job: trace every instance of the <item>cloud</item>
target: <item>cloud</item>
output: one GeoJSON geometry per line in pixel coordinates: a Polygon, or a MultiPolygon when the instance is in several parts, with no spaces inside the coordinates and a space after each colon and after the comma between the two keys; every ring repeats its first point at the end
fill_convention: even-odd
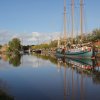
{"type": "Polygon", "coordinates": [[[48,42],[52,40],[54,40],[58,38],[59,32],[49,33],[41,33],[37,32],[34,32],[30,33],[26,33],[22,34],[24,33],[20,34],[19,38],[20,36],[22,43],[22,44],[26,45],[35,44],[39,44],[48,42]]]}
{"type": "Polygon", "coordinates": [[[24,32],[26,33],[15,33],[4,30],[0,30],[0,44],[7,44],[11,39],[16,37],[20,39],[23,46],[24,45],[30,45],[44,43],[45,41],[45,43],[49,41],[57,39],[60,33],[59,32],[45,33],[36,32],[28,33],[24,32]]]}
{"type": "Polygon", "coordinates": [[[4,44],[8,43],[8,40],[9,42],[12,38],[12,33],[8,31],[4,30],[0,30],[0,44],[4,44]]]}

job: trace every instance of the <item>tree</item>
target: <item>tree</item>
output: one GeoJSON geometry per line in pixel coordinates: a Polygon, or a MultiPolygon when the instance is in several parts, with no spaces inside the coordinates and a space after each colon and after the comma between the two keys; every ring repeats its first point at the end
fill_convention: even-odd
{"type": "Polygon", "coordinates": [[[95,41],[96,40],[100,40],[100,29],[95,29],[92,33],[94,36],[95,41]]]}
{"type": "Polygon", "coordinates": [[[11,52],[15,52],[16,53],[20,51],[21,49],[21,44],[19,39],[18,38],[14,38],[10,41],[9,41],[8,45],[9,45],[8,51],[11,52]]]}
{"type": "Polygon", "coordinates": [[[2,47],[2,45],[0,45],[0,50],[2,47]]]}

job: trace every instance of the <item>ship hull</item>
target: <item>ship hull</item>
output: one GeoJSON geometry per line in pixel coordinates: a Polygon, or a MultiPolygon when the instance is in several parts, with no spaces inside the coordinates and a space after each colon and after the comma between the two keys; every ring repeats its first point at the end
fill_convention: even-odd
{"type": "Polygon", "coordinates": [[[83,51],[75,52],[65,51],[65,53],[63,53],[59,51],[56,52],[56,56],[63,57],[71,58],[75,58],[86,59],[84,58],[89,59],[94,59],[95,57],[95,52],[94,54],[93,50],[89,51],[83,51]]]}

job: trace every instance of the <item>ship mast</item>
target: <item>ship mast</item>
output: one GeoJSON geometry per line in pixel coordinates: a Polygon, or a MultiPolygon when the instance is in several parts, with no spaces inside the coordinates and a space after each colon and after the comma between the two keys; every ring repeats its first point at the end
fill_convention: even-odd
{"type": "Polygon", "coordinates": [[[81,42],[83,38],[83,0],[80,0],[80,26],[81,38],[81,42]]]}
{"type": "Polygon", "coordinates": [[[71,2],[71,8],[72,12],[71,10],[72,14],[71,18],[72,20],[72,30],[71,34],[72,38],[72,41],[71,41],[73,45],[73,41],[74,29],[74,0],[71,0],[72,4],[71,2]]]}
{"type": "Polygon", "coordinates": [[[64,47],[66,47],[67,36],[66,33],[66,0],[64,0],[64,47]]]}

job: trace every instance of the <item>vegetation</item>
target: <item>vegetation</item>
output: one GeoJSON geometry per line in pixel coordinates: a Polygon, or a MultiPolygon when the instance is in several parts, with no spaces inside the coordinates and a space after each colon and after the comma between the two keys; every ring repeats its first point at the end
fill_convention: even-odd
{"type": "MultiPolygon", "coordinates": [[[[82,37],[82,41],[80,41],[81,36],[80,35],[75,37],[73,40],[73,43],[76,44],[81,42],[86,43],[91,42],[95,42],[100,41],[100,29],[96,29],[94,30],[90,33],[86,35],[83,35],[82,37]]],[[[46,44],[42,44],[30,46],[23,46],[23,50],[28,50],[30,47],[32,51],[33,50],[39,49],[46,50],[51,50],[56,49],[57,45],[57,40],[53,40],[55,41],[52,41],[48,44],[44,43],[46,44]]],[[[19,39],[17,38],[13,38],[10,42],[9,40],[8,47],[7,51],[11,53],[15,53],[15,54],[19,53],[19,50],[20,52],[22,45],[21,47],[21,43],[19,39]]],[[[71,37],[67,39],[67,43],[70,43],[72,39],[71,38],[71,37]]],[[[61,45],[65,44],[64,43],[63,39],[61,39],[60,42],[61,45]]],[[[2,47],[4,47],[0,45],[0,49],[2,47]]],[[[98,45],[98,48],[100,48],[100,45],[98,45]]]]}
{"type": "Polygon", "coordinates": [[[2,45],[0,45],[0,50],[2,47],[2,45]]]}
{"type": "MultiPolygon", "coordinates": [[[[100,29],[96,29],[92,31],[93,32],[86,35],[83,35],[82,40],[83,41],[80,41],[81,36],[80,35],[75,37],[73,40],[73,43],[76,44],[81,42],[85,43],[91,42],[95,42],[100,40],[100,29]]],[[[57,40],[54,40],[53,42],[52,40],[50,44],[42,44],[34,46],[31,47],[33,48],[30,48],[35,50],[36,49],[50,49],[58,47],[57,46],[57,40]]],[[[63,45],[64,43],[63,39],[61,39],[60,44],[63,45]]],[[[67,40],[67,44],[70,40],[71,42],[71,38],[68,38],[67,40]]],[[[98,47],[100,47],[99,45],[98,47]]]]}
{"type": "MultiPolygon", "coordinates": [[[[86,35],[83,35],[82,40],[83,38],[82,42],[85,43],[92,42],[96,42],[100,40],[100,29],[96,29],[94,30],[90,33],[86,35]]],[[[81,36],[80,35],[78,36],[77,37],[73,39],[74,43],[79,43],[80,41],[81,36]]]]}
{"type": "Polygon", "coordinates": [[[43,59],[46,60],[48,60],[54,64],[58,65],[57,64],[57,59],[53,57],[52,57],[49,55],[45,55],[33,54],[33,55],[43,59]]]}
{"type": "Polygon", "coordinates": [[[21,62],[21,55],[19,54],[15,54],[17,55],[7,55],[8,57],[9,64],[11,64],[15,67],[16,67],[20,66],[21,62]]]}
{"type": "Polygon", "coordinates": [[[21,44],[19,39],[17,38],[13,38],[10,42],[9,40],[8,46],[8,50],[6,51],[11,52],[16,54],[20,52],[19,51],[21,50],[21,44]]]}

